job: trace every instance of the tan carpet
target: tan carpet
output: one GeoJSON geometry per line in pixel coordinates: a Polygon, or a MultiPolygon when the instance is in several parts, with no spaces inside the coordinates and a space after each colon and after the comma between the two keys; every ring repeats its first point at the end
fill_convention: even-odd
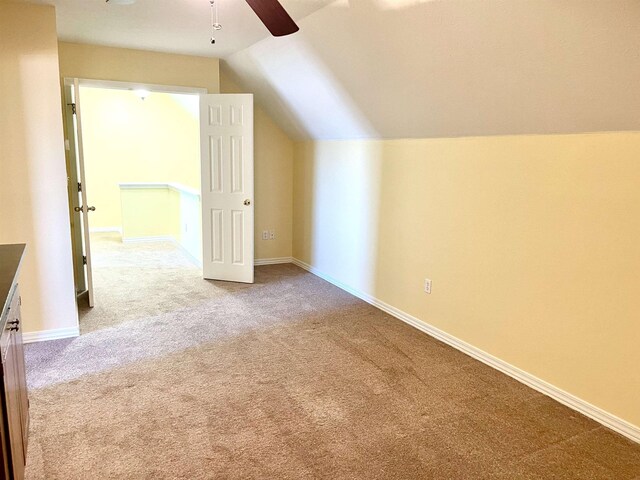
{"type": "Polygon", "coordinates": [[[26,348],[31,404],[31,431],[27,479],[558,479],[640,479],[640,447],[540,394],[438,342],[293,265],[257,267],[255,285],[250,286],[200,280],[198,272],[172,245],[122,245],[110,236],[95,241],[97,308],[83,313],[81,338],[30,345],[26,348]]]}

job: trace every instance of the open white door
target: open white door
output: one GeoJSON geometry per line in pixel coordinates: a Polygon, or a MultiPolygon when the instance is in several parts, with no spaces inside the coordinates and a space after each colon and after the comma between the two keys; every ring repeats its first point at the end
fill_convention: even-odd
{"type": "Polygon", "coordinates": [[[72,246],[72,251],[76,296],[87,295],[85,266],[83,261],[84,253],[82,234],[82,219],[80,214],[74,209],[82,204],[79,197],[80,185],[77,163],[76,149],[75,114],[75,108],[72,79],[65,79],[64,86],[64,98],[65,106],[64,113],[65,141],[65,156],[68,178],[68,188],[69,212],[72,246]]]}
{"type": "Polygon", "coordinates": [[[65,81],[65,95],[67,99],[67,106],[72,112],[72,125],[68,125],[69,137],[67,141],[74,145],[67,145],[70,153],[74,153],[73,166],[77,174],[78,186],[78,194],[77,203],[73,201],[71,207],[74,211],[73,213],[77,221],[73,222],[80,227],[82,239],[82,259],[85,269],[85,284],[88,296],[88,303],[90,307],[94,307],[94,297],[92,275],[91,253],[88,212],[95,211],[95,207],[88,207],[87,200],[87,193],[84,162],[84,153],[83,149],[79,81],[75,78],[69,86],[65,81]]]}
{"type": "Polygon", "coordinates": [[[203,257],[203,278],[249,283],[254,282],[254,265],[253,144],[253,96],[249,94],[214,94],[200,96],[201,161],[203,257]]]}

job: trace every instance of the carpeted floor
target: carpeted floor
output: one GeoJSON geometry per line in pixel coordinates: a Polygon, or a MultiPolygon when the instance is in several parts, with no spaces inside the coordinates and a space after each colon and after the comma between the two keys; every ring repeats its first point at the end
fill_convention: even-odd
{"type": "Polygon", "coordinates": [[[31,426],[27,479],[471,479],[585,479],[640,480],[640,447],[540,394],[442,344],[293,265],[257,267],[255,285],[205,281],[179,251],[169,244],[123,245],[115,237],[102,236],[95,241],[96,308],[82,313],[80,338],[29,345],[26,349],[31,406],[31,426]]]}

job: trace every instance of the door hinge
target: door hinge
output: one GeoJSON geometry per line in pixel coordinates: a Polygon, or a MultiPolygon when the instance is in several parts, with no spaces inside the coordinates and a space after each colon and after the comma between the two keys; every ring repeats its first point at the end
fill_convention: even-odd
{"type": "Polygon", "coordinates": [[[83,265],[87,265],[87,256],[83,255],[82,258],[83,265]]]}
{"type": "Polygon", "coordinates": [[[82,192],[82,186],[81,182],[79,182],[77,183],[78,191],[78,192],[82,192]]]}
{"type": "Polygon", "coordinates": [[[77,111],[76,108],[76,104],[74,103],[71,103],[66,105],[72,106],[71,107],[72,109],[72,114],[75,115],[76,115],[77,111]]]}

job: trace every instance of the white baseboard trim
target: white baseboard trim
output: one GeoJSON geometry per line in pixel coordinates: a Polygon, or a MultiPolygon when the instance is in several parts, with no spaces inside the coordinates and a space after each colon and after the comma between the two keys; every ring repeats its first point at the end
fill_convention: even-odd
{"type": "Polygon", "coordinates": [[[158,236],[136,237],[123,237],[122,239],[123,243],[136,243],[159,242],[167,242],[176,243],[176,239],[170,235],[164,236],[158,236]]]}
{"type": "Polygon", "coordinates": [[[113,226],[111,227],[98,227],[90,228],[89,231],[91,233],[117,233],[122,234],[122,228],[117,226],[113,226]]]}
{"type": "Polygon", "coordinates": [[[80,335],[79,327],[70,327],[68,328],[64,328],[30,332],[23,332],[22,337],[24,344],[61,339],[77,337],[80,335]]]}
{"type": "Polygon", "coordinates": [[[292,257],[279,257],[277,258],[255,259],[254,262],[254,266],[270,265],[281,264],[292,263],[293,261],[292,257]]]}
{"type": "Polygon", "coordinates": [[[292,262],[302,268],[389,314],[452,347],[496,369],[522,383],[536,390],[636,442],[640,443],[640,427],[632,424],[581,399],[518,368],[419,319],[363,292],[357,290],[321,272],[316,268],[293,257],[292,262]]]}

